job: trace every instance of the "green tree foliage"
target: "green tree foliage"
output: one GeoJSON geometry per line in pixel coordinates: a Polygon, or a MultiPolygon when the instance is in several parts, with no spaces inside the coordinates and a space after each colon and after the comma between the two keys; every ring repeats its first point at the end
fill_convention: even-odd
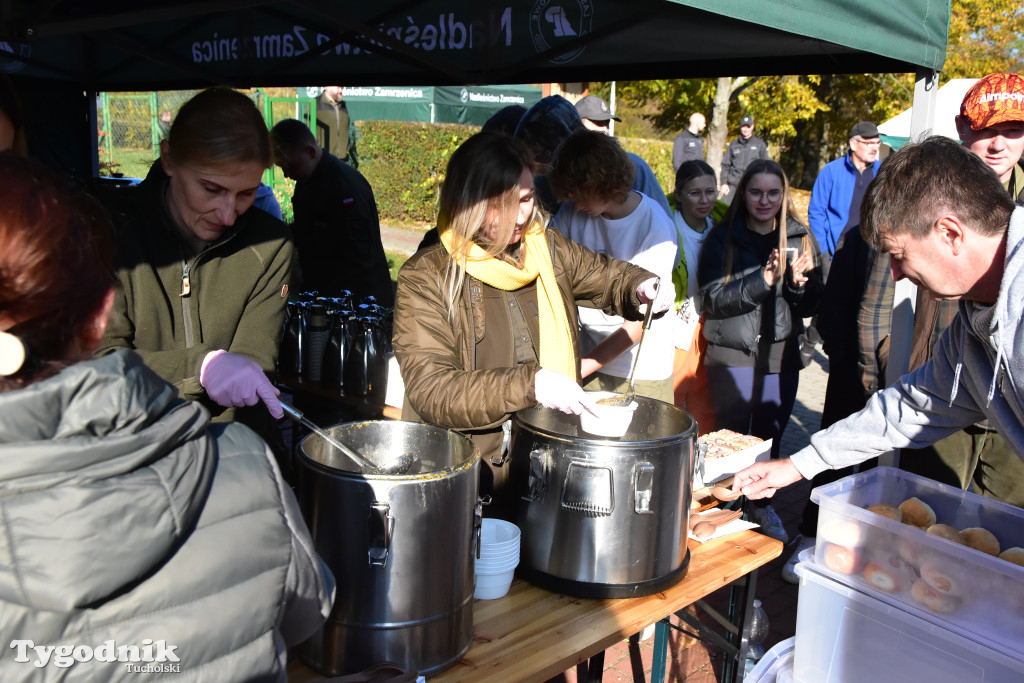
{"type": "Polygon", "coordinates": [[[944,79],[976,77],[989,73],[1007,71],[1024,72],[1024,54],[1022,50],[1022,36],[1024,32],[1024,9],[1019,0],[956,0],[952,6],[946,60],[943,70],[944,79]]]}
{"type": "MultiPolygon", "coordinates": [[[[632,118],[643,118],[651,126],[653,134],[668,142],[687,125],[691,112],[705,113],[709,126],[705,134],[714,143],[708,154],[709,162],[716,167],[724,145],[737,134],[739,117],[750,115],[756,120],[756,134],[765,139],[796,187],[811,188],[821,165],[844,154],[848,148],[847,137],[852,124],[862,120],[885,121],[913,104],[914,74],[827,74],[803,76],[729,78],[729,104],[722,130],[716,130],[714,112],[717,79],[622,81],[616,83],[617,111],[626,120],[616,128],[624,135],[633,134],[632,118]]],[[[1018,0],[956,0],[952,5],[946,63],[940,81],[1002,71],[1024,72],[1024,9],[1018,0]]],[[[607,99],[609,83],[592,83],[592,90],[607,99]]]]}
{"type": "Polygon", "coordinates": [[[467,138],[480,129],[476,127],[453,124],[439,124],[373,121],[357,122],[360,135],[360,170],[373,187],[382,222],[392,225],[432,226],[436,218],[438,192],[450,156],[467,138]]]}

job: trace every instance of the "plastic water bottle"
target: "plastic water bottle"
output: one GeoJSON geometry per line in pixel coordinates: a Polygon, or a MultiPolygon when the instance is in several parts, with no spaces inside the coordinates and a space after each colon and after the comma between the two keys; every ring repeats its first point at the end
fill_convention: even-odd
{"type": "Polygon", "coordinates": [[[744,677],[748,676],[765,653],[764,642],[768,634],[769,626],[767,614],[763,608],[760,600],[755,599],[753,603],[753,611],[750,621],[745,628],[748,638],[748,648],[744,666],[744,677]]]}

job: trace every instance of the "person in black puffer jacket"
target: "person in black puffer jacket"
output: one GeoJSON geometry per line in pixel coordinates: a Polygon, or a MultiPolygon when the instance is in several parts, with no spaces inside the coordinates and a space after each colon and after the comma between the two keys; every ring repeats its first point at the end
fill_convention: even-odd
{"type": "MultiPolygon", "coordinates": [[[[768,159],[751,162],[736,188],[736,199],[719,225],[714,228],[704,243],[698,270],[701,308],[706,316],[703,331],[707,344],[705,363],[713,399],[717,426],[773,440],[772,457],[779,457],[780,438],[794,406],[801,363],[800,336],[804,331],[803,319],[815,315],[824,289],[819,246],[810,231],[793,217],[788,181],[779,164],[768,159]]],[[[785,530],[770,535],[785,539],[785,530]]],[[[762,520],[766,533],[771,525],[762,520]]]]}

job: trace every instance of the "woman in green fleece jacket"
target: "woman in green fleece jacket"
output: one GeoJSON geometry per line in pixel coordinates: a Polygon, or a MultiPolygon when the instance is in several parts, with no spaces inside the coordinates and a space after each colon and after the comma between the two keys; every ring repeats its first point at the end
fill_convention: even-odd
{"type": "Polygon", "coordinates": [[[252,207],[263,172],[272,162],[268,130],[257,107],[246,95],[226,88],[211,88],[196,95],[179,110],[167,139],[161,142],[161,155],[142,185],[126,192],[128,198],[113,210],[117,218],[117,289],[106,335],[97,355],[123,348],[135,349],[152,369],[178,389],[182,396],[203,402],[218,421],[239,419],[271,441],[276,418],[283,416],[276,390],[265,374],[274,371],[287,294],[293,250],[289,231],[278,219],[252,207]]]}

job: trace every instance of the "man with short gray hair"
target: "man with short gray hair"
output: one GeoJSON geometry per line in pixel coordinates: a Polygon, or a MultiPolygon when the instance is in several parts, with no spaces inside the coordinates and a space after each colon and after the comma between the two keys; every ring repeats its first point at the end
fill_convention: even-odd
{"type": "Polygon", "coordinates": [[[860,205],[866,189],[875,176],[879,166],[878,155],[880,140],[879,132],[875,124],[869,121],[861,121],[852,127],[848,141],[848,153],[824,166],[815,181],[808,209],[808,219],[810,227],[823,253],[827,252],[830,257],[834,255],[841,235],[848,228],[859,224],[860,205]]]}

